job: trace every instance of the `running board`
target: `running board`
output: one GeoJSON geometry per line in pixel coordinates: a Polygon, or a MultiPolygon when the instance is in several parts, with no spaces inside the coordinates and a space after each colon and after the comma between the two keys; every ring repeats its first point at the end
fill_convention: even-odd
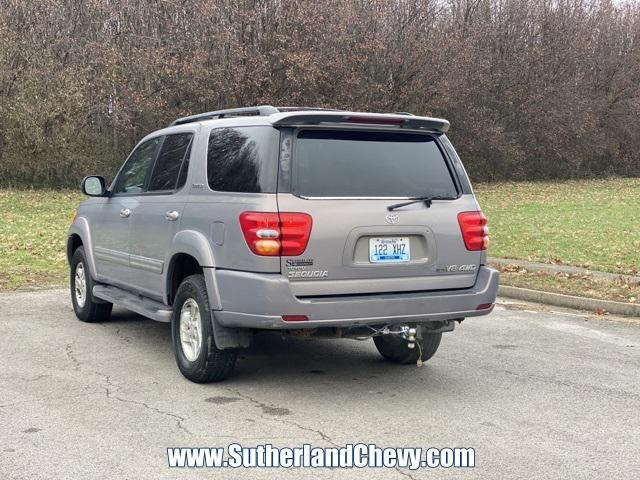
{"type": "Polygon", "coordinates": [[[131,293],[116,287],[104,285],[95,285],[93,288],[93,295],[98,298],[125,308],[155,321],[167,323],[171,321],[173,310],[169,307],[161,303],[148,298],[131,293]]]}

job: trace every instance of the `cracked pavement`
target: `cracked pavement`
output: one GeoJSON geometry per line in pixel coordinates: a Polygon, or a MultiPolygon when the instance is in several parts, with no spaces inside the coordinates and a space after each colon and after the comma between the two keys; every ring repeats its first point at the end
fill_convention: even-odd
{"type": "Polygon", "coordinates": [[[333,340],[282,340],[278,334],[259,335],[254,346],[241,354],[235,376],[222,384],[194,385],[183,378],[174,363],[169,324],[160,324],[116,308],[111,322],[85,325],[74,318],[66,290],[0,294],[0,353],[0,479],[43,478],[265,478],[494,478],[640,478],[640,321],[629,319],[601,318],[529,305],[503,304],[489,317],[469,320],[444,337],[437,355],[423,367],[389,365],[381,360],[371,341],[333,340]],[[339,446],[356,442],[375,443],[379,446],[475,447],[477,468],[462,470],[414,471],[386,469],[321,470],[303,469],[169,470],[166,457],[166,447],[219,447],[236,442],[250,447],[263,442],[279,446],[339,446]]]}

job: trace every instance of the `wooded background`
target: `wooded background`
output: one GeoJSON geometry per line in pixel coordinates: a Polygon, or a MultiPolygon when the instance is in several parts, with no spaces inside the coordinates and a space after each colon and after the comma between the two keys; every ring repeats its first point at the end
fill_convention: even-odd
{"type": "Polygon", "coordinates": [[[559,0],[137,0],[0,0],[0,186],[77,186],[83,175],[91,173],[112,176],[136,141],[179,116],[220,108],[261,104],[332,107],[381,112],[404,111],[447,118],[452,124],[450,135],[473,180],[544,179],[640,175],[640,3],[630,2],[559,0]]]}

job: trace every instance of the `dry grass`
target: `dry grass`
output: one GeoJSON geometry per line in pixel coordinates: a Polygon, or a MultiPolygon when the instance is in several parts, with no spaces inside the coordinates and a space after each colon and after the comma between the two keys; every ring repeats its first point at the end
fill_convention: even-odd
{"type": "Polygon", "coordinates": [[[481,184],[475,188],[483,209],[488,216],[491,233],[490,256],[580,266],[591,269],[636,275],[640,269],[640,179],[611,179],[604,180],[575,181],[550,183],[536,182],[481,184]]]}
{"type": "Polygon", "coordinates": [[[612,281],[593,277],[592,275],[578,274],[553,273],[537,271],[531,271],[512,265],[497,267],[501,272],[501,284],[506,285],[563,294],[630,303],[637,303],[640,298],[640,284],[630,284],[620,280],[612,281]]]}
{"type": "Polygon", "coordinates": [[[72,218],[75,208],[82,199],[82,195],[74,192],[49,190],[0,190],[0,209],[3,213],[3,220],[0,226],[0,289],[35,288],[65,284],[67,267],[65,252],[66,233],[72,218]]]}

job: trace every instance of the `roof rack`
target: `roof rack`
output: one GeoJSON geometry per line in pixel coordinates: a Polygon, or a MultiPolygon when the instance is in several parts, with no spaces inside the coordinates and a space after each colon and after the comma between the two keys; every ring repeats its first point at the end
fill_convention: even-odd
{"type": "MultiPolygon", "coordinates": [[[[185,117],[179,118],[172,122],[169,126],[173,126],[214,119],[219,119],[227,117],[252,116],[267,116],[278,113],[290,113],[314,111],[321,113],[328,113],[345,112],[345,110],[313,107],[276,107],[269,105],[256,106],[227,109],[208,112],[185,117]]],[[[407,112],[394,112],[395,115],[399,115],[415,117],[414,114],[407,112]]]]}
{"type": "Polygon", "coordinates": [[[172,122],[169,126],[173,126],[196,122],[212,119],[218,119],[230,116],[267,116],[275,113],[279,113],[279,109],[269,105],[260,105],[262,106],[247,107],[227,109],[208,112],[185,117],[179,118],[172,122]]]}

